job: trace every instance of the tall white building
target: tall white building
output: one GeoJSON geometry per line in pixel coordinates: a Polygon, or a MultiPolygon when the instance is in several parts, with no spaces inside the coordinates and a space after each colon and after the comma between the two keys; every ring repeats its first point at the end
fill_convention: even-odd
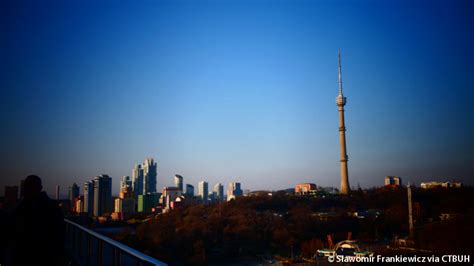
{"type": "Polygon", "coordinates": [[[204,181],[202,181],[198,183],[198,194],[203,201],[206,202],[208,201],[208,183],[204,181]]]}
{"type": "Polygon", "coordinates": [[[183,192],[184,192],[183,189],[183,177],[180,175],[176,174],[174,177],[174,182],[176,187],[183,192]]]}
{"type": "Polygon", "coordinates": [[[120,198],[116,198],[114,202],[115,204],[114,203],[115,207],[114,205],[114,211],[120,213],[122,212],[122,199],[120,198]]]}

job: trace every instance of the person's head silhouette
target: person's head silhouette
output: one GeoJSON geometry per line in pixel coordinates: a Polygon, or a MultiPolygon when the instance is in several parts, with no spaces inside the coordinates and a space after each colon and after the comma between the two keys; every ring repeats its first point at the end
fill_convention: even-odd
{"type": "Polygon", "coordinates": [[[25,179],[24,184],[24,199],[28,200],[29,199],[34,198],[40,194],[42,189],[42,183],[41,178],[35,175],[30,175],[25,179]]]}

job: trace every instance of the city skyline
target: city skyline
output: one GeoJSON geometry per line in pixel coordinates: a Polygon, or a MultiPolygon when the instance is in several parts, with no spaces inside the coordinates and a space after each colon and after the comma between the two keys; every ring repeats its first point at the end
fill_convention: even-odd
{"type": "Polygon", "coordinates": [[[433,180],[457,180],[473,186],[473,109],[469,102],[473,95],[473,75],[472,3],[460,1],[428,3],[403,1],[371,2],[361,5],[351,2],[254,2],[237,1],[226,4],[215,2],[162,1],[132,6],[118,4],[87,9],[87,4],[60,3],[37,6],[8,2],[2,58],[2,74],[1,120],[4,127],[2,131],[1,186],[16,185],[29,174],[38,174],[43,180],[45,189],[52,197],[58,184],[62,193],[74,182],[81,185],[103,172],[113,178],[112,193],[117,194],[121,176],[132,176],[133,165],[142,158],[153,157],[158,165],[157,188],[173,185],[173,176],[180,173],[191,185],[205,179],[209,184],[227,183],[237,180],[250,190],[283,189],[307,182],[323,186],[339,187],[340,178],[337,110],[334,106],[334,94],[337,90],[337,49],[341,48],[344,60],[344,94],[351,100],[347,108],[347,148],[350,153],[350,186],[382,186],[384,176],[401,176],[407,184],[433,180]]]}

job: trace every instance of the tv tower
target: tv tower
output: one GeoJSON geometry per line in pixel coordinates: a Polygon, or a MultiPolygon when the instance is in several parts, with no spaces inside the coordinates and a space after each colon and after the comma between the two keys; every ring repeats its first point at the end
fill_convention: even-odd
{"type": "Polygon", "coordinates": [[[340,143],[341,147],[340,148],[340,161],[341,177],[340,194],[348,194],[350,190],[348,172],[348,166],[347,164],[348,158],[346,150],[346,146],[345,131],[346,131],[344,117],[344,107],[346,103],[346,97],[343,96],[342,87],[342,78],[341,63],[340,48],[338,51],[338,73],[339,89],[339,93],[336,99],[336,103],[338,107],[339,117],[339,123],[340,143]]]}

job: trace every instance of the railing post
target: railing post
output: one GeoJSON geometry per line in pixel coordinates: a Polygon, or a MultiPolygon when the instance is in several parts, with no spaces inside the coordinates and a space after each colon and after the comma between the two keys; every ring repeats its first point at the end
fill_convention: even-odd
{"type": "Polygon", "coordinates": [[[65,230],[64,235],[65,233],[65,239],[64,246],[66,247],[70,246],[69,245],[67,237],[69,230],[68,231],[69,227],[69,224],[67,223],[65,223],[65,230]]]}
{"type": "Polygon", "coordinates": [[[122,253],[120,249],[118,249],[117,252],[117,265],[120,266],[121,266],[121,255],[122,253]]]}
{"type": "Polygon", "coordinates": [[[73,227],[71,227],[71,234],[70,232],[71,236],[72,252],[70,253],[74,253],[75,256],[76,254],[76,250],[75,235],[75,228],[73,227]]]}
{"type": "Polygon", "coordinates": [[[98,266],[102,266],[103,264],[103,240],[102,242],[99,238],[98,240],[98,255],[97,253],[98,261],[98,266]]]}
{"type": "Polygon", "coordinates": [[[116,249],[113,247],[111,247],[112,251],[112,265],[115,266],[116,266],[116,249]]]}
{"type": "Polygon", "coordinates": [[[86,261],[87,259],[86,265],[90,266],[89,265],[91,264],[90,261],[92,254],[92,246],[91,239],[92,237],[89,233],[87,236],[87,257],[86,261]]]}
{"type": "Polygon", "coordinates": [[[79,257],[82,257],[83,255],[83,245],[82,238],[83,232],[80,230],[78,230],[78,251],[79,257]]]}
{"type": "Polygon", "coordinates": [[[120,249],[116,248],[117,247],[112,247],[112,265],[116,266],[120,266],[121,264],[121,260],[120,255],[121,257],[121,253],[120,249]]]}
{"type": "Polygon", "coordinates": [[[72,238],[71,232],[72,230],[72,226],[70,226],[67,231],[67,234],[69,238],[68,244],[72,251],[72,242],[70,241],[72,238]]]}

